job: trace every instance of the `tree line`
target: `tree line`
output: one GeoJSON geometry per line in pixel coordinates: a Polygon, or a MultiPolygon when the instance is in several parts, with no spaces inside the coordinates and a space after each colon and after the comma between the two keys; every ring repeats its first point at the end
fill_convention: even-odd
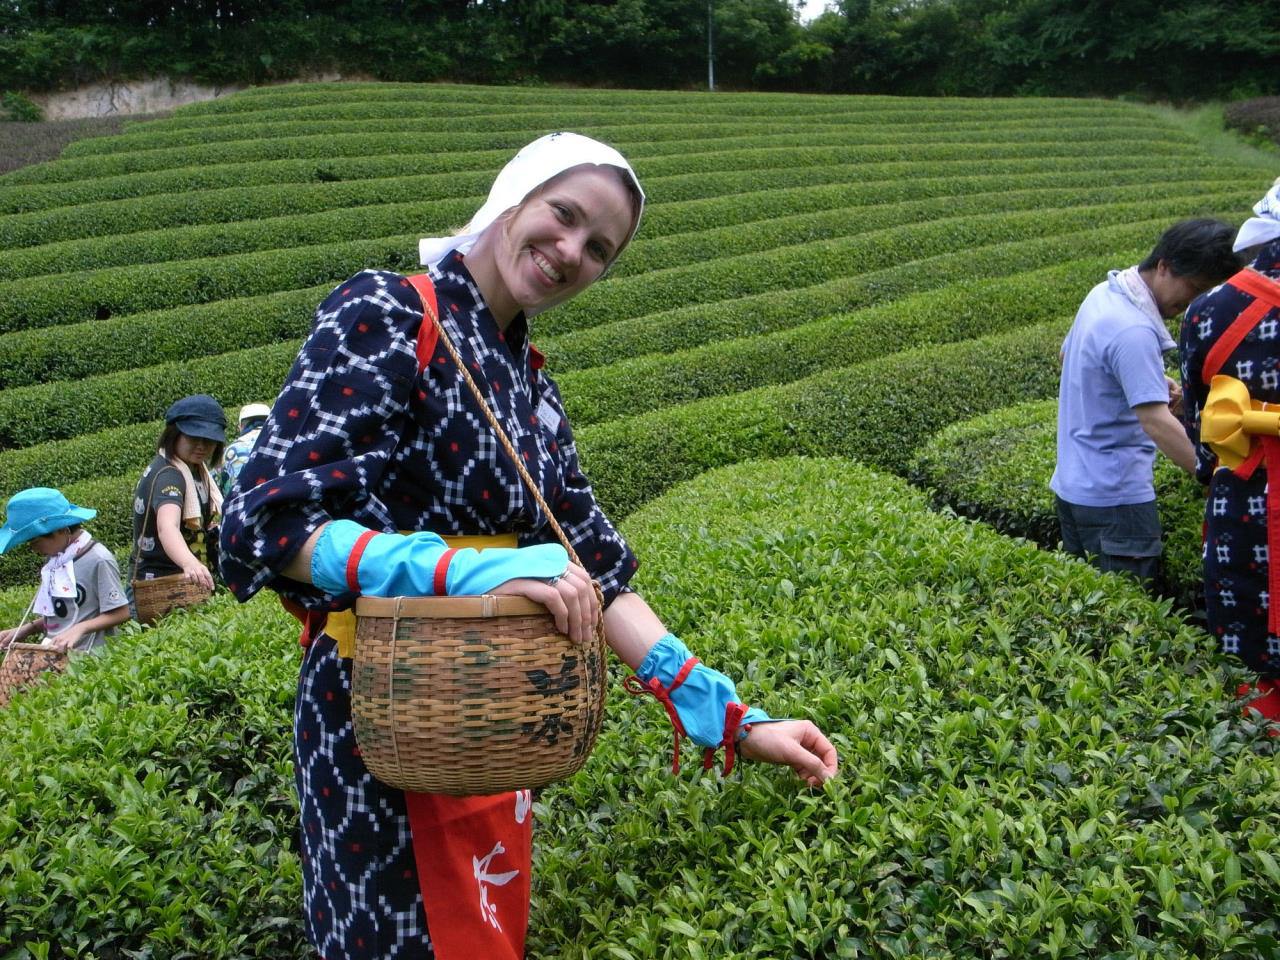
{"type": "Polygon", "coordinates": [[[0,0],[0,88],[34,91],[71,87],[86,82],[166,75],[217,84],[272,82],[332,69],[384,80],[551,84],[648,88],[700,88],[708,83],[708,47],[713,47],[716,86],[729,89],[961,96],[1020,95],[1130,96],[1169,100],[1230,99],[1280,92],[1280,22],[1269,0],[1187,0],[1173,4],[1144,0],[834,0],[828,12],[803,25],[789,0],[186,0],[0,0]]]}

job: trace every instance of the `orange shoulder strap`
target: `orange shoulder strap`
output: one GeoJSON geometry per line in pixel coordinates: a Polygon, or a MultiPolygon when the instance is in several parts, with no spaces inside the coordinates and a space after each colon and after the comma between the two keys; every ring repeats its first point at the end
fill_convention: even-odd
{"type": "Polygon", "coordinates": [[[407,278],[420,295],[423,306],[423,320],[418,333],[416,352],[418,360],[418,369],[420,373],[429,364],[438,340],[438,308],[433,282],[428,274],[419,274],[407,278]]]}
{"type": "Polygon", "coordinates": [[[1227,281],[1230,286],[1254,296],[1254,301],[1235,320],[1207,354],[1202,372],[1202,382],[1208,384],[1218,373],[1235,350],[1266,313],[1275,307],[1280,307],[1280,284],[1250,269],[1244,269],[1227,281]]]}

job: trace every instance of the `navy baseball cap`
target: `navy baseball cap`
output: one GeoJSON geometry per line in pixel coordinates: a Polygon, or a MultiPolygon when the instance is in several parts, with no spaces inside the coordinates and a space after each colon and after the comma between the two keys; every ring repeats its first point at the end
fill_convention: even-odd
{"type": "Polygon", "coordinates": [[[223,409],[216,399],[208,395],[198,394],[185,397],[172,404],[165,415],[166,422],[175,426],[185,435],[205,439],[226,444],[226,419],[223,409]]]}

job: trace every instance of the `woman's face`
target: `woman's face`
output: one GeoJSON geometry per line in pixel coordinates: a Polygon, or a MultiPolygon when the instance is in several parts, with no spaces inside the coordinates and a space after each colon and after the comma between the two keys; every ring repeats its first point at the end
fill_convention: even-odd
{"type": "Polygon", "coordinates": [[[190,436],[179,432],[174,448],[178,458],[190,465],[204,464],[213,453],[216,443],[208,439],[190,436]]]}
{"type": "Polygon", "coordinates": [[[542,310],[570,299],[598,279],[624,245],[632,228],[633,210],[630,196],[615,172],[594,166],[578,168],[544,186],[511,214],[497,222],[500,230],[494,254],[496,271],[502,289],[517,310],[542,310]]]}

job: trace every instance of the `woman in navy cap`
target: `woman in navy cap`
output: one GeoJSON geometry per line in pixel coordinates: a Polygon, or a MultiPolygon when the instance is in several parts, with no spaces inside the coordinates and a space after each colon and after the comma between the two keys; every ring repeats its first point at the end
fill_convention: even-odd
{"type": "Polygon", "coordinates": [[[199,394],[185,397],[173,403],[166,413],[166,425],[160,437],[158,452],[142,475],[135,490],[133,506],[133,579],[150,579],[177,574],[212,591],[214,585],[207,542],[216,542],[216,521],[221,512],[222,496],[209,471],[220,463],[226,440],[226,419],[221,405],[211,396],[199,394]]]}

